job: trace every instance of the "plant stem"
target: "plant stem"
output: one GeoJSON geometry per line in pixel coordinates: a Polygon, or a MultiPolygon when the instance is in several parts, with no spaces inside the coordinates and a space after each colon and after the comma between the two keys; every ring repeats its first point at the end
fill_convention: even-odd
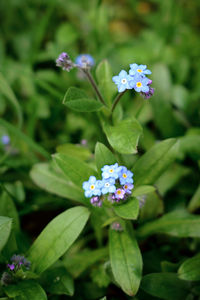
{"type": "Polygon", "coordinates": [[[127,90],[126,90],[123,92],[118,94],[114,101],[113,106],[112,104],[111,112],[113,113],[114,110],[116,106],[121,98],[125,93],[127,90]]]}
{"type": "Polygon", "coordinates": [[[95,91],[100,101],[103,105],[107,106],[100,91],[99,90],[97,85],[90,72],[88,71],[90,70],[83,69],[82,70],[87,77],[95,91]]]}

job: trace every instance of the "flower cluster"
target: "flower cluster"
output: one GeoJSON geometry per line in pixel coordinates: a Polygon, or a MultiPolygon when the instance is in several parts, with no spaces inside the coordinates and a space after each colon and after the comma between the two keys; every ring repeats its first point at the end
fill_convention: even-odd
{"type": "Polygon", "coordinates": [[[11,258],[11,263],[6,265],[10,271],[16,271],[22,267],[23,267],[28,270],[30,269],[30,267],[31,263],[23,256],[18,255],[14,254],[11,258]]]}
{"type": "Polygon", "coordinates": [[[92,205],[101,207],[103,201],[107,194],[107,199],[113,203],[115,202],[119,202],[122,200],[126,200],[129,195],[130,195],[133,188],[133,173],[124,166],[119,166],[117,162],[113,165],[105,165],[102,169],[102,180],[97,180],[95,176],[90,176],[88,181],[83,182],[83,188],[85,192],[85,196],[89,198],[92,205]]]}
{"type": "Polygon", "coordinates": [[[147,69],[147,65],[139,65],[135,63],[130,65],[129,75],[125,70],[121,70],[118,76],[114,76],[112,79],[113,81],[117,86],[120,93],[125,91],[127,89],[133,89],[137,92],[141,93],[142,96],[147,99],[151,97],[154,93],[154,89],[150,86],[152,84],[152,80],[151,80],[145,76],[151,74],[151,71],[147,69]]]}
{"type": "Polygon", "coordinates": [[[68,71],[68,72],[73,68],[75,67],[83,69],[90,69],[94,64],[94,60],[92,56],[88,54],[82,54],[78,56],[75,60],[75,63],[73,63],[69,56],[66,52],[62,52],[56,60],[56,66],[61,67],[63,68],[61,69],[68,71]]]}

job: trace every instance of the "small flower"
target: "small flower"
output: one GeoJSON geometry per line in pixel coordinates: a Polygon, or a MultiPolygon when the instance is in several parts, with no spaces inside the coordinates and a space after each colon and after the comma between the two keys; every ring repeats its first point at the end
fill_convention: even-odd
{"type": "Polygon", "coordinates": [[[66,52],[62,52],[64,53],[61,53],[56,61],[56,66],[61,67],[62,67],[62,69],[67,71],[69,72],[74,66],[74,65],[69,56],[66,52]]]}
{"type": "Polygon", "coordinates": [[[102,190],[101,188],[102,194],[113,193],[116,191],[115,183],[115,179],[113,178],[108,178],[110,179],[103,180],[102,183],[102,190]]]}
{"type": "Polygon", "coordinates": [[[119,177],[119,173],[121,169],[122,168],[118,166],[118,163],[113,164],[115,165],[105,165],[102,169],[101,167],[102,173],[103,180],[104,179],[112,178],[117,179],[119,177]]]}
{"type": "Polygon", "coordinates": [[[119,180],[121,185],[129,184],[133,183],[133,178],[132,180],[133,174],[131,171],[127,170],[127,168],[123,166],[123,168],[122,166],[120,172],[119,176],[119,180]]]}
{"type": "Polygon", "coordinates": [[[12,272],[15,268],[15,264],[7,264],[7,266],[12,272]]]}
{"type": "Polygon", "coordinates": [[[84,182],[83,183],[83,188],[85,191],[85,196],[88,197],[92,197],[93,195],[96,196],[100,196],[101,194],[102,181],[100,180],[98,180],[94,177],[96,176],[90,176],[89,180],[84,182]]]}
{"type": "Polygon", "coordinates": [[[120,188],[118,188],[115,192],[114,197],[115,195],[115,199],[118,203],[119,200],[124,200],[126,195],[124,190],[120,188]]]}
{"type": "Polygon", "coordinates": [[[119,93],[120,92],[122,92],[126,90],[127,89],[132,89],[131,82],[133,85],[133,78],[129,75],[128,75],[126,71],[122,70],[121,70],[118,76],[116,76],[112,77],[113,82],[117,85],[119,93]]]}
{"type": "Polygon", "coordinates": [[[141,76],[143,76],[151,74],[151,71],[147,69],[147,66],[145,65],[139,65],[135,63],[134,64],[130,64],[130,68],[131,68],[129,72],[130,75],[133,76],[137,75],[138,73],[141,76]]]}
{"type": "Polygon", "coordinates": [[[93,57],[91,55],[87,54],[83,54],[79,55],[75,60],[75,63],[80,67],[84,69],[86,69],[92,67],[94,64],[95,63],[93,57]]]}
{"type": "Polygon", "coordinates": [[[149,83],[149,79],[147,77],[143,77],[139,75],[135,75],[134,78],[133,83],[131,83],[132,88],[136,89],[135,90],[135,91],[140,92],[145,92],[145,93],[149,92],[149,88],[150,90],[148,83],[149,83]]]}
{"type": "Polygon", "coordinates": [[[133,189],[134,185],[130,183],[128,183],[124,185],[123,188],[126,194],[131,194],[131,190],[133,189]]]}
{"type": "Polygon", "coordinates": [[[99,198],[101,197],[95,196],[91,198],[90,201],[90,202],[93,206],[100,207],[102,206],[102,200],[99,198]]]}
{"type": "Polygon", "coordinates": [[[7,145],[10,143],[10,137],[7,135],[3,135],[1,138],[2,144],[7,145]]]}
{"type": "Polygon", "coordinates": [[[111,229],[117,231],[121,231],[119,232],[123,231],[123,229],[120,223],[118,222],[113,222],[111,225],[111,229]]]}

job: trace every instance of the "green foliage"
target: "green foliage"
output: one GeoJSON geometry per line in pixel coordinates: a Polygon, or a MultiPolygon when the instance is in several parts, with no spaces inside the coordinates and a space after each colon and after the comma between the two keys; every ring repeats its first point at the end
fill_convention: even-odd
{"type": "Polygon", "coordinates": [[[0,240],[0,251],[2,250],[8,240],[11,230],[12,223],[12,219],[7,217],[1,216],[0,217],[0,233],[1,231],[0,240]]]}
{"type": "Polygon", "coordinates": [[[193,257],[188,259],[182,263],[178,270],[178,275],[180,279],[191,281],[199,281],[200,279],[200,254],[198,254],[193,257]]]}

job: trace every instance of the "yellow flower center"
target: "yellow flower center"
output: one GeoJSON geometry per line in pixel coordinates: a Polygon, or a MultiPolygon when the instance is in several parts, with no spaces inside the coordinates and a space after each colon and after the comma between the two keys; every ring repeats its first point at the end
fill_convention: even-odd
{"type": "Polygon", "coordinates": [[[126,84],[127,83],[127,79],[125,78],[124,77],[121,81],[122,84],[126,84]]]}
{"type": "Polygon", "coordinates": [[[137,69],[137,72],[141,73],[143,71],[141,69],[137,69]]]}
{"type": "Polygon", "coordinates": [[[142,85],[142,83],[141,82],[137,82],[136,85],[137,87],[141,87],[142,85]]]}
{"type": "Polygon", "coordinates": [[[128,187],[128,185],[123,186],[125,187],[126,190],[128,187]]]}
{"type": "Polygon", "coordinates": [[[112,173],[115,171],[112,169],[110,169],[109,172],[112,173]]]}
{"type": "Polygon", "coordinates": [[[127,175],[125,173],[121,176],[123,176],[123,178],[127,178],[127,175]]]}
{"type": "Polygon", "coordinates": [[[121,194],[121,190],[118,190],[117,193],[119,196],[121,194]]]}
{"type": "Polygon", "coordinates": [[[91,185],[90,188],[92,191],[95,187],[95,185],[91,185]]]}

